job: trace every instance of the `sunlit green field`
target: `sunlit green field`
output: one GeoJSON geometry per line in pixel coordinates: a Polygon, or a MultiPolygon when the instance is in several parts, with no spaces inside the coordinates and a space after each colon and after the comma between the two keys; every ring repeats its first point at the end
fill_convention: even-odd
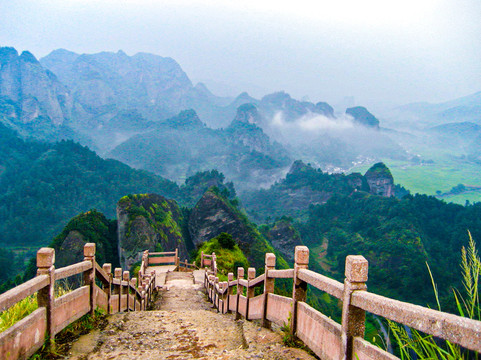
{"type": "MultiPolygon", "coordinates": [[[[433,160],[434,164],[418,164],[408,161],[400,161],[388,159],[383,159],[383,161],[390,169],[394,178],[395,183],[402,185],[413,193],[421,193],[431,195],[436,195],[438,190],[442,193],[449,192],[451,188],[459,184],[467,186],[481,186],[481,165],[470,162],[464,159],[458,154],[454,154],[447,152],[435,151],[425,148],[424,149],[418,148],[416,153],[421,154],[422,158],[426,160],[433,160]]],[[[467,200],[471,202],[477,202],[481,201],[481,190],[465,192],[461,194],[441,196],[439,198],[449,202],[459,203],[464,205],[467,200]]],[[[351,169],[351,172],[359,172],[364,173],[369,168],[368,164],[351,169]]]]}

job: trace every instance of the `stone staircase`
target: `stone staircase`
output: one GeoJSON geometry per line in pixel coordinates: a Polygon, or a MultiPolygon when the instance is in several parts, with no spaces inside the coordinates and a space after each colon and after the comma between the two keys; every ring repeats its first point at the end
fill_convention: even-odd
{"type": "Polygon", "coordinates": [[[121,313],[110,316],[107,328],[94,336],[86,335],[91,348],[85,346],[85,337],[76,342],[72,348],[70,359],[211,359],[315,359],[303,350],[285,347],[282,342],[282,337],[279,331],[274,331],[263,328],[258,323],[235,319],[235,315],[222,315],[207,301],[203,284],[204,270],[196,270],[192,272],[165,272],[165,282],[154,296],[153,311],[121,313]]]}

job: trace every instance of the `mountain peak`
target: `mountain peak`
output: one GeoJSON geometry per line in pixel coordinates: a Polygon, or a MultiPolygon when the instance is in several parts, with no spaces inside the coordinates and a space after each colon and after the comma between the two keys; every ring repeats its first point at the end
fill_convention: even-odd
{"type": "Polygon", "coordinates": [[[25,62],[35,63],[39,63],[35,56],[30,52],[28,51],[23,51],[20,56],[20,59],[24,61],[25,62]]]}
{"type": "Polygon", "coordinates": [[[18,53],[16,49],[12,47],[0,47],[0,64],[4,64],[9,62],[18,57],[18,53]]]}
{"type": "Polygon", "coordinates": [[[258,112],[257,108],[254,104],[250,103],[245,103],[247,104],[243,104],[237,108],[237,112],[236,116],[233,121],[232,124],[236,123],[251,124],[258,124],[260,121],[260,116],[258,112]]]}
{"type": "Polygon", "coordinates": [[[291,167],[288,173],[290,175],[302,172],[304,172],[307,170],[313,170],[312,166],[310,164],[306,164],[301,160],[295,160],[291,166],[291,167]]]}
{"type": "Polygon", "coordinates": [[[346,114],[352,116],[355,122],[368,127],[379,129],[379,120],[373,115],[364,107],[360,106],[356,106],[358,107],[354,107],[346,109],[346,114]]]}
{"type": "Polygon", "coordinates": [[[379,195],[387,197],[390,197],[394,195],[394,180],[390,170],[383,162],[378,162],[369,168],[365,175],[364,175],[369,185],[371,194],[379,195]]]}
{"type": "Polygon", "coordinates": [[[192,109],[182,111],[176,116],[166,120],[166,125],[167,123],[170,127],[177,128],[196,128],[205,126],[203,122],[200,119],[194,109],[192,109]]]}

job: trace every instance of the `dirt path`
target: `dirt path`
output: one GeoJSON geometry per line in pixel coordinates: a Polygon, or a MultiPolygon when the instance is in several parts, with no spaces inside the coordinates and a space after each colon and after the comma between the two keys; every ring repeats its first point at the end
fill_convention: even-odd
{"type": "Polygon", "coordinates": [[[158,310],[142,312],[121,313],[111,316],[107,328],[96,337],[97,347],[93,352],[81,354],[73,353],[72,359],[217,359],[315,359],[302,350],[283,347],[280,333],[270,331],[253,322],[235,321],[233,316],[219,314],[206,299],[202,283],[202,274],[181,273],[167,273],[165,288],[156,299],[155,306],[158,310]]]}

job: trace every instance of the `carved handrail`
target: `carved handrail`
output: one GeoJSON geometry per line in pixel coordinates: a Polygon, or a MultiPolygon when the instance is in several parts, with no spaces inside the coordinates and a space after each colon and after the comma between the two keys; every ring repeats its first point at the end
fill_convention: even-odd
{"type": "Polygon", "coordinates": [[[365,311],[369,312],[459,345],[470,350],[481,352],[481,322],[380,296],[366,291],[366,286],[368,267],[367,260],[360,256],[350,256],[346,257],[345,281],[342,283],[308,269],[309,251],[307,247],[296,246],[294,269],[275,270],[275,254],[266,254],[265,273],[255,277],[255,268],[248,268],[248,279],[244,279],[244,268],[238,268],[236,280],[232,273],[228,273],[228,281],[220,283],[216,273],[216,255],[201,254],[203,258],[210,257],[212,261],[206,270],[204,283],[209,299],[220,312],[235,312],[237,320],[242,316],[248,320],[261,318],[263,326],[270,327],[271,321],[282,325],[290,319],[290,332],[309,345],[320,358],[334,358],[343,357],[347,359],[358,358],[393,359],[397,357],[363,340],[364,334],[365,311]],[[342,325],[338,324],[315,309],[306,304],[307,285],[309,285],[327,293],[343,302],[342,325]],[[286,279],[291,278],[293,282],[293,292],[291,298],[274,294],[274,282],[276,278],[286,279]],[[264,296],[253,297],[254,287],[264,284],[264,296]],[[325,334],[330,340],[321,341],[318,334],[325,334]],[[237,295],[232,295],[233,287],[237,288],[237,295]]]}
{"type": "Polygon", "coordinates": [[[56,269],[55,270],[55,280],[58,280],[77,275],[86,271],[92,268],[92,262],[90,261],[84,261],[79,263],[78,263],[67,266],[62,268],[56,269]]]}
{"type": "Polygon", "coordinates": [[[27,297],[36,293],[39,309],[15,324],[10,328],[0,333],[0,350],[9,354],[9,359],[16,359],[20,357],[30,356],[48,340],[47,345],[52,344],[56,334],[68,325],[87,313],[93,313],[97,306],[104,308],[109,314],[119,311],[144,310],[149,306],[155,286],[155,271],[145,275],[146,269],[145,263],[139,279],[130,279],[129,271],[124,271],[120,268],[115,269],[115,278],[112,273],[112,268],[110,264],[104,264],[102,268],[95,262],[95,243],[87,243],[84,247],[84,261],[57,269],[54,268],[55,250],[50,248],[41,248],[37,253],[37,276],[30,280],[0,295],[0,311],[4,311],[27,297]],[[83,285],[58,298],[54,298],[54,289],[55,281],[67,278],[78,274],[83,274],[83,285]],[[20,341],[11,341],[13,334],[19,331],[23,334],[20,341]],[[96,277],[100,282],[103,288],[98,287],[95,282],[96,277]],[[133,294],[134,303],[131,303],[133,294]]]}
{"type": "Polygon", "coordinates": [[[11,289],[0,295],[0,313],[8,309],[20,301],[31,295],[35,293],[39,290],[49,285],[51,279],[46,275],[40,275],[36,277],[12,289],[11,289]]]}

